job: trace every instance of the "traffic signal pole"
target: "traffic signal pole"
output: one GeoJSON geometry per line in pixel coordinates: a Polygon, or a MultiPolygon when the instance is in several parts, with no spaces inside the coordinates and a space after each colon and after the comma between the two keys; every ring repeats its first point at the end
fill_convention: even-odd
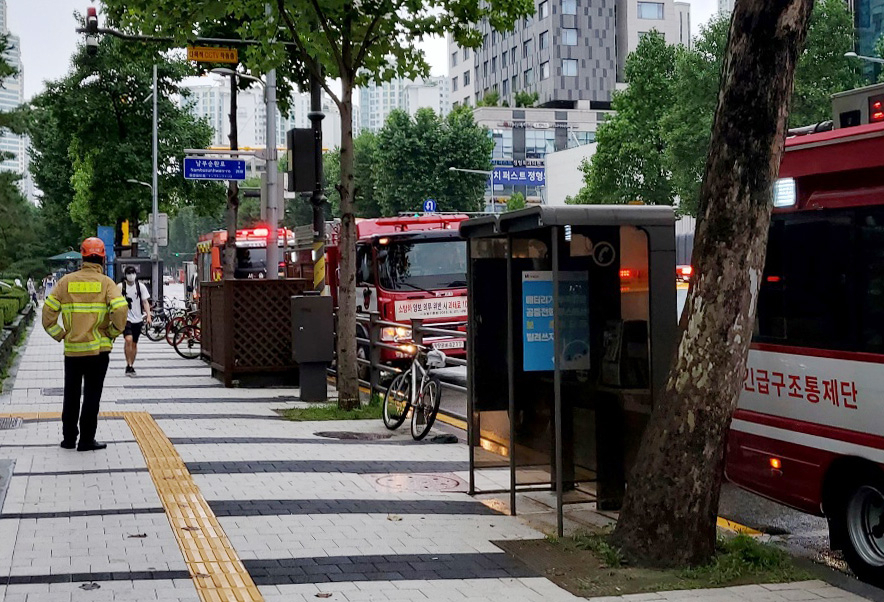
{"type": "Polygon", "coordinates": [[[153,105],[152,128],[152,221],[151,234],[152,250],[151,254],[152,272],[152,298],[158,302],[163,301],[159,298],[160,292],[160,285],[158,241],[158,127],[158,98],[157,65],[153,64],[153,105]]]}
{"type": "Polygon", "coordinates": [[[323,206],[326,199],[323,186],[322,135],[322,121],[324,117],[322,110],[322,88],[319,79],[311,74],[311,109],[308,115],[312,125],[314,146],[313,150],[315,162],[314,166],[315,184],[311,199],[313,223],[313,236],[312,257],[314,265],[314,278],[313,289],[316,293],[324,294],[326,285],[325,236],[325,226],[323,210],[323,206]]]}

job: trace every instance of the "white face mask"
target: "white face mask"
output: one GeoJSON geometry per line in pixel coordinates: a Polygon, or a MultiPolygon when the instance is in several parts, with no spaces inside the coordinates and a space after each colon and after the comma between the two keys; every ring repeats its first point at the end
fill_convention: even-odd
{"type": "Polygon", "coordinates": [[[136,280],[136,274],[126,274],[126,279],[129,284],[134,284],[136,280]]]}

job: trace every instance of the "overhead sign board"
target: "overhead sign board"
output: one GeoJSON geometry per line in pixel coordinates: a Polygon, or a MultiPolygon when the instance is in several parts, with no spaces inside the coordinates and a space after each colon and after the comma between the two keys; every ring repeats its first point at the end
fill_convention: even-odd
{"type": "Polygon", "coordinates": [[[187,59],[191,61],[200,62],[238,64],[238,50],[233,48],[201,47],[187,46],[187,59]]]}
{"type": "Polygon", "coordinates": [[[507,167],[495,166],[493,170],[493,182],[495,185],[516,184],[521,184],[543,186],[546,184],[545,177],[545,169],[542,167],[507,167]]]}
{"type": "Polygon", "coordinates": [[[201,180],[234,180],[241,181],[246,179],[246,161],[241,159],[210,159],[199,157],[184,157],[184,175],[185,179],[201,180]]]}

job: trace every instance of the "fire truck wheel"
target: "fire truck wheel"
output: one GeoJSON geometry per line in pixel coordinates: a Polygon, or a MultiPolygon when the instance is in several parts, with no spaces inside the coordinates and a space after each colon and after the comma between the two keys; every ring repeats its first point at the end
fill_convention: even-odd
{"type": "Polygon", "coordinates": [[[849,487],[845,489],[845,498],[830,524],[833,539],[843,542],[844,557],[852,571],[862,580],[878,586],[884,585],[884,477],[878,470],[869,468],[860,472],[852,479],[849,487]]]}

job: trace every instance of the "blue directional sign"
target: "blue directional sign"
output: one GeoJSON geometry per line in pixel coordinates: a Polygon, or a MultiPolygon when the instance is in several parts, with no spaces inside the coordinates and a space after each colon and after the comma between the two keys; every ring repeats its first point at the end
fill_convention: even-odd
{"type": "Polygon", "coordinates": [[[246,161],[241,159],[211,159],[199,157],[185,157],[184,162],[184,175],[185,179],[203,180],[236,180],[241,181],[246,179],[246,161]]]}
{"type": "Polygon", "coordinates": [[[424,202],[423,207],[424,212],[435,212],[437,209],[437,204],[435,200],[430,198],[424,202]]]}

